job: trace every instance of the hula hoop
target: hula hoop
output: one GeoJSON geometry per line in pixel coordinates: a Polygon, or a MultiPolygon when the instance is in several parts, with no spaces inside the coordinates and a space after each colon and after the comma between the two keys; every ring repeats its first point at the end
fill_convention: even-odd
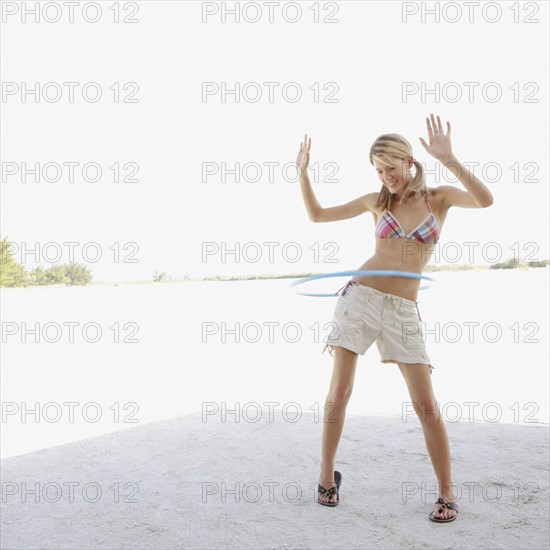
{"type": "MultiPolygon", "coordinates": [[[[418,279],[423,279],[431,281],[435,280],[427,276],[416,273],[393,270],[353,270],[351,271],[347,271],[321,274],[304,277],[293,282],[290,286],[293,286],[314,280],[328,278],[357,275],[376,276],[393,276],[418,279]]],[[[307,293],[297,292],[295,293],[303,296],[324,297],[333,297],[338,296],[338,293],[307,293]]],[[[429,289],[431,285],[419,287],[419,290],[429,289]]]]}

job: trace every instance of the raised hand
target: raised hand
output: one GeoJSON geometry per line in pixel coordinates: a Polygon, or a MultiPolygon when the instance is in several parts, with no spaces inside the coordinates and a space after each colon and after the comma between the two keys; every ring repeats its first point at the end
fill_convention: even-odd
{"type": "Polygon", "coordinates": [[[441,161],[448,160],[453,154],[450,141],[451,129],[450,123],[447,120],[447,134],[444,134],[442,124],[439,116],[437,116],[437,125],[433,114],[431,114],[431,123],[429,118],[426,118],[427,127],[429,139],[429,145],[420,137],[421,143],[427,152],[436,159],[441,161]]]}
{"type": "Polygon", "coordinates": [[[296,161],[301,176],[301,172],[307,170],[309,164],[310,156],[311,138],[309,138],[309,143],[307,138],[307,134],[305,134],[304,142],[301,142],[300,149],[296,161]]]}

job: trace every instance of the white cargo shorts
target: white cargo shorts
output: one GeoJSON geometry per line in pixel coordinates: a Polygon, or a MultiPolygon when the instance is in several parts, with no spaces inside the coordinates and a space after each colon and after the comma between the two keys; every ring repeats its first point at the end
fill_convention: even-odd
{"type": "Polygon", "coordinates": [[[427,353],[420,315],[416,302],[393,294],[385,293],[362,284],[352,279],[346,284],[337,301],[332,320],[332,330],[326,340],[324,351],[328,348],[330,355],[337,345],[363,356],[375,340],[383,363],[417,363],[430,365],[430,375],[434,368],[427,353]]]}

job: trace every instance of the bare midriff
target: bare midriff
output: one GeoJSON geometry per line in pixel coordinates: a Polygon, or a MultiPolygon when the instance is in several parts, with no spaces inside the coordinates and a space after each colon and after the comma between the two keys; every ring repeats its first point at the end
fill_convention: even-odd
{"type": "MultiPolygon", "coordinates": [[[[406,238],[375,238],[375,254],[363,263],[359,270],[393,270],[421,274],[429,261],[435,249],[436,243],[423,243],[414,239],[406,238]]],[[[419,287],[423,279],[418,279],[393,276],[366,276],[356,275],[351,278],[362,284],[380,291],[402,297],[416,302],[419,287]]]]}

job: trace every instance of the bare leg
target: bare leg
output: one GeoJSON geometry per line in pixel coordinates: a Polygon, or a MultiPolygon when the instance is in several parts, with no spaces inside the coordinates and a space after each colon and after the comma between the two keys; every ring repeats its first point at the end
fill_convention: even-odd
{"type": "MultiPolygon", "coordinates": [[[[335,486],[334,473],[335,456],[343,428],[346,408],[352,393],[357,360],[357,354],[345,348],[338,346],[334,350],[334,363],[332,376],[328,393],[326,397],[324,414],[321,470],[319,483],[328,490],[335,486]]],[[[319,494],[318,499],[323,502],[336,502],[336,494],[330,498],[325,494],[319,494]]]]}
{"type": "MultiPolygon", "coordinates": [[[[427,448],[439,485],[439,496],[446,501],[455,501],[455,496],[452,489],[451,472],[451,460],[448,439],[444,421],[441,415],[432,387],[428,364],[412,364],[398,363],[407,385],[413,407],[420,420],[427,448]]],[[[440,505],[434,505],[434,516],[438,519],[448,519],[457,514],[454,510],[444,509],[442,513],[438,512],[440,505]]]]}

